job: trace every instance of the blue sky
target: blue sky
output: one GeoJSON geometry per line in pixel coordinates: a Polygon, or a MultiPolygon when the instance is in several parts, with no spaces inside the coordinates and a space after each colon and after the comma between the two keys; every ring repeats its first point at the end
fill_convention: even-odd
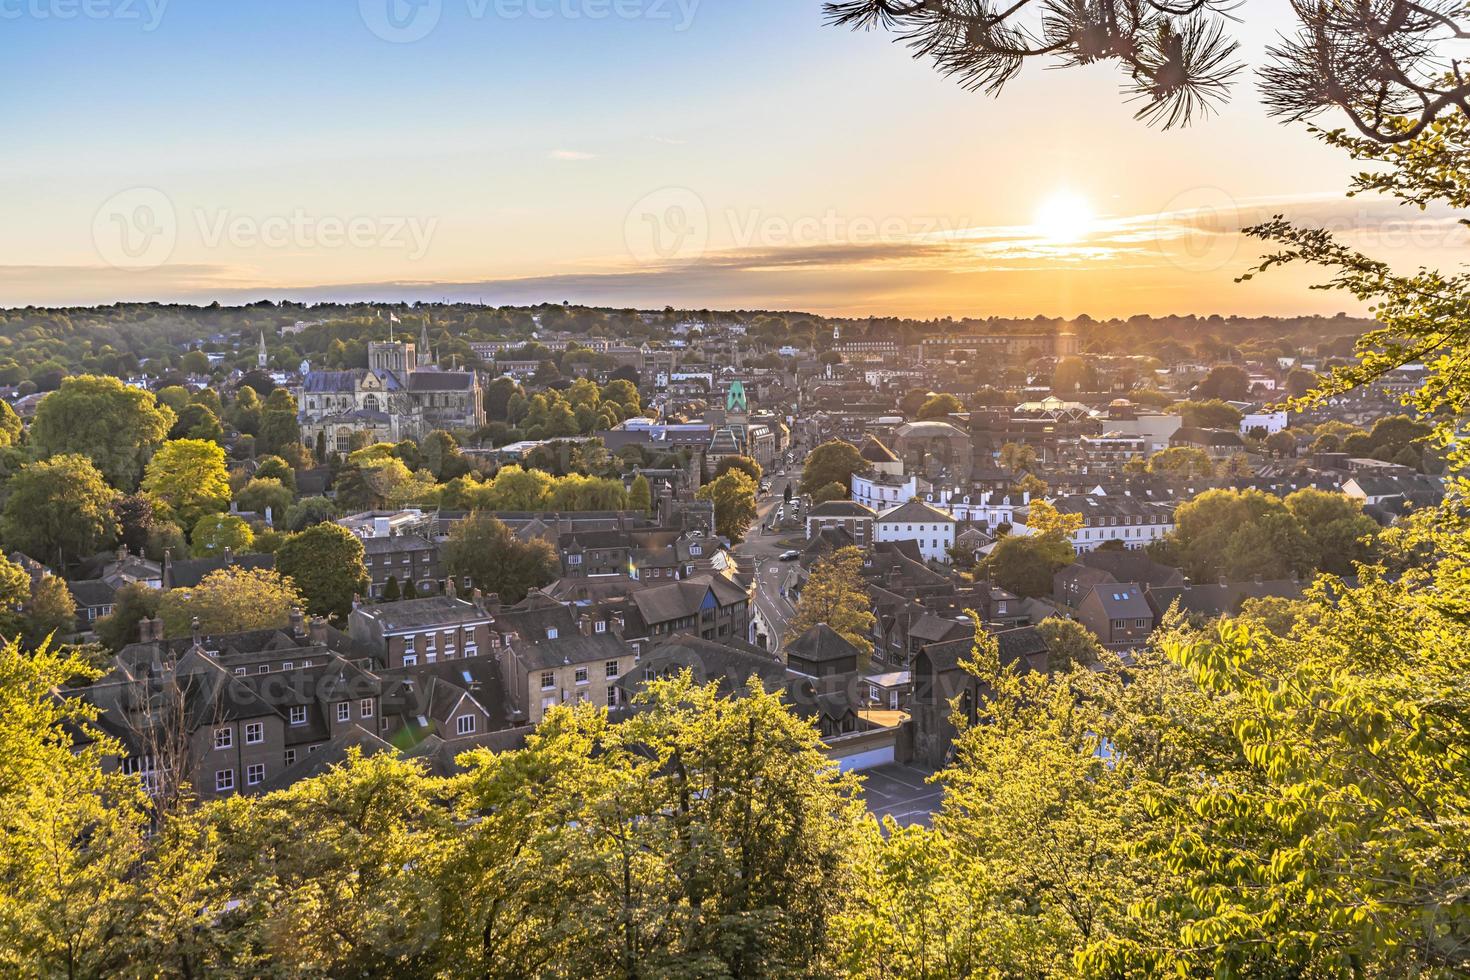
{"type": "MultiPolygon", "coordinates": [[[[1111,66],[1055,73],[1033,66],[999,101],[963,92],[883,38],[827,28],[814,0],[439,0],[416,14],[409,0],[167,0],[0,0],[0,78],[7,141],[0,148],[0,304],[102,302],[123,299],[246,300],[262,296],[481,297],[493,303],[567,299],[623,305],[708,305],[927,315],[1337,310],[1342,298],[1305,294],[1294,275],[1243,288],[1230,283],[1251,256],[1224,226],[1286,205],[1333,210],[1349,162],[1262,116],[1247,84],[1221,116],[1186,132],[1158,133],[1133,122],[1111,66]],[[1038,240],[1034,217],[1057,200],[1077,201],[1091,223],[1083,242],[1038,240]],[[434,28],[405,44],[375,35],[389,3],[400,3],[401,24],[434,28]],[[134,226],[167,233],[144,255],[120,254],[111,236],[134,226]],[[639,16],[592,16],[615,7],[639,16]]],[[[1245,54],[1256,60],[1284,4],[1249,0],[1245,54]]],[[[1432,236],[1389,246],[1414,261],[1462,243],[1432,236]]],[[[1384,220],[1355,206],[1327,217],[1347,228],[1384,220]]]]}

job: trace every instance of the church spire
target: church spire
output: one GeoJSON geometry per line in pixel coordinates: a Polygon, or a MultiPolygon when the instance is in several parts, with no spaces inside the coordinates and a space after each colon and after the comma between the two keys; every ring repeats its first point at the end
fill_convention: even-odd
{"type": "Polygon", "coordinates": [[[263,328],[259,332],[259,340],[257,356],[257,364],[259,368],[263,369],[267,367],[268,361],[268,353],[263,328]]]}

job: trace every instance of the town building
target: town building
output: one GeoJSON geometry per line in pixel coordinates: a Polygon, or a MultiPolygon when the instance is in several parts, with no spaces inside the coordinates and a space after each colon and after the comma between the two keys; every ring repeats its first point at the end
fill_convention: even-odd
{"type": "MultiPolygon", "coordinates": [[[[419,348],[411,342],[391,341],[369,343],[367,369],[334,370],[306,370],[295,394],[303,443],[314,446],[320,436],[329,451],[350,452],[355,432],[364,434],[370,442],[390,442],[421,438],[434,430],[474,430],[485,424],[482,390],[477,374],[472,371],[445,371],[418,361],[419,348]]],[[[427,327],[420,344],[427,355],[427,327]]]]}

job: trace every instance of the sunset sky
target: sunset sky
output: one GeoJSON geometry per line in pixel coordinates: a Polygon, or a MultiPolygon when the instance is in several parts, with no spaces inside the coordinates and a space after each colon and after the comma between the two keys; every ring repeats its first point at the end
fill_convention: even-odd
{"type": "MultiPolygon", "coordinates": [[[[60,20],[60,0],[26,0],[2,6],[5,143],[0,148],[0,305],[64,305],[124,300],[413,299],[792,309],[843,315],[1122,315],[1169,312],[1287,314],[1355,309],[1347,297],[1305,290],[1309,276],[1290,272],[1233,284],[1258,249],[1229,230],[1278,211],[1345,230],[1368,251],[1402,266],[1456,264],[1467,256],[1465,231],[1441,217],[1341,197],[1352,162],[1263,116],[1247,78],[1224,113],[1186,131],[1158,132],[1133,121],[1114,66],[1049,72],[1034,64],[997,100],[962,91],[882,36],[824,27],[819,0],[250,0],[97,0],[93,15],[60,20]],[[641,17],[592,16],[618,8],[641,17]]],[[[1286,19],[1281,0],[1248,0],[1243,56],[1253,63],[1286,19]]]]}

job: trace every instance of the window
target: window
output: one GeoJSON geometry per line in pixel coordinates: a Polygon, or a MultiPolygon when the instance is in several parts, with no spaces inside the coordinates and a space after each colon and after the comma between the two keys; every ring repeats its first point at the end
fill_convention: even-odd
{"type": "Polygon", "coordinates": [[[589,678],[587,668],[583,667],[576,669],[574,675],[575,683],[579,685],[588,683],[589,678]]]}
{"type": "Polygon", "coordinates": [[[620,666],[618,660],[610,660],[605,663],[605,676],[609,678],[616,678],[620,672],[620,666]]]}
{"type": "Polygon", "coordinates": [[[247,768],[246,784],[251,786],[258,785],[264,780],[265,774],[265,765],[256,763],[258,764],[250,764],[247,768]]]}
{"type": "Polygon", "coordinates": [[[304,725],[306,722],[306,710],[305,706],[291,706],[289,709],[289,723],[294,726],[304,725]]]}
{"type": "Polygon", "coordinates": [[[234,669],[234,674],[238,676],[244,676],[246,673],[246,668],[240,667],[234,669]]]}
{"type": "Polygon", "coordinates": [[[249,722],[245,728],[245,738],[246,744],[261,744],[264,740],[263,723],[259,722],[249,722]]]}
{"type": "Polygon", "coordinates": [[[337,703],[336,708],[336,717],[338,722],[345,722],[350,721],[350,704],[346,701],[337,703]]]}
{"type": "Polygon", "coordinates": [[[618,702],[618,688],[610,684],[607,688],[607,702],[608,706],[615,706],[618,702]]]}
{"type": "Polygon", "coordinates": [[[402,659],[403,666],[413,666],[417,665],[418,659],[416,654],[405,654],[402,659]]]}
{"type": "Polygon", "coordinates": [[[233,729],[229,727],[223,727],[214,729],[214,749],[219,750],[228,749],[232,747],[233,743],[233,729]]]}
{"type": "Polygon", "coordinates": [[[554,627],[551,627],[546,629],[547,639],[553,640],[558,638],[558,629],[554,627]]]}
{"type": "Polygon", "coordinates": [[[288,661],[282,663],[282,671],[289,671],[295,668],[293,662],[288,661]]]}
{"type": "Polygon", "coordinates": [[[433,633],[427,633],[425,636],[425,646],[426,652],[432,652],[436,650],[437,642],[437,636],[433,633]]]}
{"type": "Polygon", "coordinates": [[[215,791],[219,793],[231,791],[235,788],[235,774],[233,768],[216,771],[215,779],[215,791]]]}
{"type": "Polygon", "coordinates": [[[375,706],[374,701],[370,698],[365,698],[360,700],[359,705],[359,714],[361,718],[366,719],[372,718],[375,713],[375,706]]]}
{"type": "Polygon", "coordinates": [[[405,653],[412,653],[416,652],[416,637],[412,635],[404,636],[404,642],[403,649],[405,653]]]}
{"type": "Polygon", "coordinates": [[[461,736],[473,734],[476,730],[476,717],[473,715],[461,715],[456,718],[456,733],[461,736]]]}
{"type": "Polygon", "coordinates": [[[607,628],[607,623],[603,620],[598,620],[594,625],[594,629],[595,633],[605,633],[607,628]]]}
{"type": "Polygon", "coordinates": [[[295,764],[297,757],[297,750],[293,748],[294,749],[287,749],[284,754],[285,765],[288,767],[295,764]]]}
{"type": "Polygon", "coordinates": [[[267,664],[260,664],[257,669],[257,674],[268,674],[270,671],[270,666],[267,664]]]}
{"type": "Polygon", "coordinates": [[[568,564],[573,566],[582,564],[582,556],[574,554],[567,556],[568,564]]]}

